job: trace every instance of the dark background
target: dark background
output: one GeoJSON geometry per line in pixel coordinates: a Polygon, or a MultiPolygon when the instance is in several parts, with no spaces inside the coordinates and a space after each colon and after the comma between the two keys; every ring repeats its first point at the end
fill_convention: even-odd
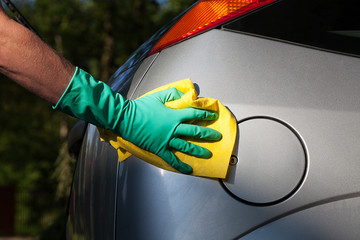
{"type": "MultiPolygon", "coordinates": [[[[5,77],[0,74],[0,236],[24,236],[35,237],[39,239],[63,239],[66,219],[65,211],[75,160],[70,157],[67,152],[67,133],[76,120],[53,110],[50,104],[21,88],[5,77]]],[[[46,0],[13,0],[13,2],[45,42],[62,54],[75,65],[80,67],[89,72],[96,78],[106,82],[116,70],[143,42],[180,12],[192,4],[194,0],[169,0],[165,1],[139,0],[64,0],[60,1],[46,0]]],[[[10,16],[14,17],[12,13],[4,6],[10,16]]]]}

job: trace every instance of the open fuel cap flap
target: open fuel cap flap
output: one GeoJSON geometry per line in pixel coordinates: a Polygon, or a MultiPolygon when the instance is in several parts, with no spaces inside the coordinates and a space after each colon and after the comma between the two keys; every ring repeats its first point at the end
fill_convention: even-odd
{"type": "Polygon", "coordinates": [[[236,165],[229,168],[227,179],[223,180],[224,185],[233,197],[249,204],[258,205],[270,205],[278,203],[287,199],[293,195],[301,186],[306,174],[308,166],[308,161],[306,148],[304,142],[296,131],[288,124],[280,120],[270,117],[252,117],[239,122],[239,137],[237,153],[238,161],[236,165]]]}

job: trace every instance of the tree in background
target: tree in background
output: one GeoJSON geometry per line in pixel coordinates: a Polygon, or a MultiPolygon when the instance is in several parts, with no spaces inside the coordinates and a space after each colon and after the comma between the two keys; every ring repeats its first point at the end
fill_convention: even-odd
{"type": "MultiPolygon", "coordinates": [[[[42,239],[62,239],[63,235],[58,232],[64,232],[64,224],[66,220],[64,214],[73,170],[74,162],[67,154],[66,140],[68,129],[76,120],[65,116],[61,113],[52,110],[50,104],[19,87],[3,76],[0,77],[0,185],[9,185],[16,186],[17,192],[17,204],[16,227],[17,235],[38,236],[42,235],[42,239]]],[[[74,64],[88,71],[96,78],[106,82],[116,70],[143,42],[180,12],[189,6],[195,1],[185,0],[180,1],[172,0],[165,1],[145,0],[64,0],[60,1],[42,0],[12,0],[37,31],[43,40],[62,54],[74,64]]]]}

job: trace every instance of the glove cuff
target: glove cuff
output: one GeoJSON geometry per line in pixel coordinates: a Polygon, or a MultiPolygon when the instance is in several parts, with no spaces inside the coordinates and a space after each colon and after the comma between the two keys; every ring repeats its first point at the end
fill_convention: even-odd
{"type": "Polygon", "coordinates": [[[61,112],[61,108],[60,106],[63,101],[63,99],[65,96],[67,92],[68,92],[72,85],[72,81],[73,82],[76,75],[78,74],[79,69],[76,65],[76,68],[71,80],[70,81],[67,87],[60,98],[59,99],[55,106],[54,104],[52,107],[55,110],[60,110],[61,112]]]}
{"type": "Polygon", "coordinates": [[[61,111],[69,115],[88,122],[100,127],[107,129],[115,130],[118,128],[118,124],[122,114],[122,108],[126,101],[121,95],[113,91],[108,85],[103,82],[95,80],[90,74],[80,68],[76,68],[74,75],[67,88],[58,102],[53,108],[61,111]]]}

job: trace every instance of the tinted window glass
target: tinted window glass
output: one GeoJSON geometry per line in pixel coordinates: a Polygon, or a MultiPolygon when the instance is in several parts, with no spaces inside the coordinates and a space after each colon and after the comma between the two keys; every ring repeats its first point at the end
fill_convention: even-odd
{"type": "Polygon", "coordinates": [[[360,55],[360,26],[359,1],[351,0],[344,1],[344,0],[282,0],[272,5],[237,20],[224,26],[225,29],[240,31],[307,45],[320,48],[352,54],[360,55]]]}

